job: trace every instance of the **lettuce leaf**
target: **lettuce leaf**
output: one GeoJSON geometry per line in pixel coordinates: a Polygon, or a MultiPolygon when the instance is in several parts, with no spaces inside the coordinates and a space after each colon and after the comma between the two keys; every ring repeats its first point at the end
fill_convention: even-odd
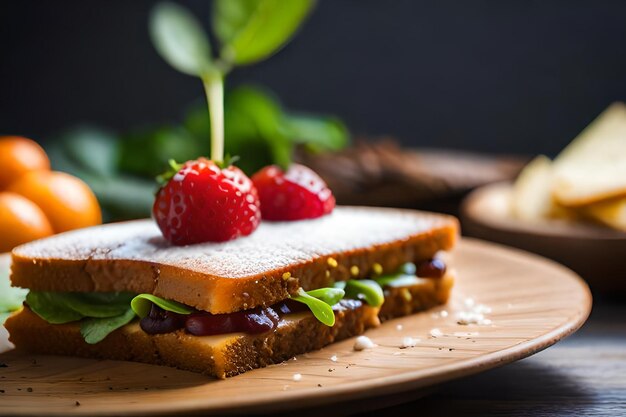
{"type": "Polygon", "coordinates": [[[26,297],[26,302],[32,311],[46,321],[52,324],[61,324],[80,320],[81,333],[86,342],[92,344],[102,341],[108,334],[131,321],[136,316],[130,305],[133,293],[74,293],[52,292],[30,291],[26,297]]]}
{"type": "Polygon", "coordinates": [[[36,313],[40,317],[49,323],[54,324],[61,324],[79,320],[84,317],[81,313],[74,310],[65,305],[61,296],[63,294],[61,293],[30,291],[26,297],[26,302],[32,311],[36,313]]]}

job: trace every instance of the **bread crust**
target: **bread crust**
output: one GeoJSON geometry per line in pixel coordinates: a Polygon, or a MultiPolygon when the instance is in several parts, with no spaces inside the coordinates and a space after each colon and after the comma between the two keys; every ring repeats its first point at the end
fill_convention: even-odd
{"type": "Polygon", "coordinates": [[[223,244],[206,244],[183,248],[170,247],[164,242],[153,223],[148,220],[109,225],[64,234],[18,247],[12,253],[11,278],[13,285],[40,291],[127,291],[137,293],[150,293],[186,304],[215,314],[226,313],[273,304],[286,298],[301,286],[306,290],[324,287],[335,281],[372,276],[379,264],[385,272],[394,272],[405,262],[417,262],[431,258],[438,251],[451,249],[455,244],[459,229],[458,222],[454,217],[410,210],[342,207],[335,209],[332,215],[318,220],[277,224],[266,222],[251,236],[223,244]],[[266,250],[268,259],[262,259],[266,250]]]}

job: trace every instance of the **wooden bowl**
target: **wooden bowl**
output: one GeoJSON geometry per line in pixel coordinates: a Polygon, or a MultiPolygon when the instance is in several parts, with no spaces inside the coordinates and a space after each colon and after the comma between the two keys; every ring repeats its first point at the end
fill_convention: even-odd
{"type": "Polygon", "coordinates": [[[549,220],[533,223],[513,218],[510,209],[510,201],[512,189],[512,183],[498,183],[479,188],[472,192],[464,201],[461,208],[461,215],[464,233],[468,235],[516,247],[548,257],[574,270],[588,282],[593,290],[600,292],[615,292],[626,293],[626,234],[591,224],[575,223],[559,220],[549,220]]]}

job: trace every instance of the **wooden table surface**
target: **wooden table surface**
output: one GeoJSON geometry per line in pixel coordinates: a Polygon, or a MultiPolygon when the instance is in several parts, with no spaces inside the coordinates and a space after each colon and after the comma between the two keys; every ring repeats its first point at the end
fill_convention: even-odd
{"type": "Polygon", "coordinates": [[[608,300],[596,297],[592,314],[584,327],[571,337],[546,350],[528,358],[506,366],[442,385],[429,395],[412,402],[358,414],[363,417],[379,417],[383,414],[397,417],[406,415],[443,416],[626,416],[626,299],[608,300]]]}

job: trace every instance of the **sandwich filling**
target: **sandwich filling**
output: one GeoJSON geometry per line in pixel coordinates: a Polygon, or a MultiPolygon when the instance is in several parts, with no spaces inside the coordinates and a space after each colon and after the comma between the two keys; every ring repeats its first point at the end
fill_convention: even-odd
{"type": "Polygon", "coordinates": [[[26,303],[32,311],[49,323],[56,324],[79,322],[82,336],[87,343],[94,344],[99,342],[112,332],[139,317],[141,330],[152,335],[183,331],[194,336],[205,336],[240,332],[248,334],[259,334],[274,330],[285,315],[310,311],[321,322],[328,326],[334,326],[335,316],[339,311],[358,308],[364,304],[378,308],[383,305],[386,295],[411,295],[406,289],[417,285],[425,279],[442,279],[446,273],[445,261],[437,257],[417,264],[407,263],[395,274],[383,275],[370,279],[349,280],[336,282],[333,287],[321,288],[306,292],[301,288],[289,298],[270,306],[224,314],[213,314],[193,308],[175,301],[161,298],[151,294],[113,293],[72,293],[31,291],[26,298],[26,303]]]}

